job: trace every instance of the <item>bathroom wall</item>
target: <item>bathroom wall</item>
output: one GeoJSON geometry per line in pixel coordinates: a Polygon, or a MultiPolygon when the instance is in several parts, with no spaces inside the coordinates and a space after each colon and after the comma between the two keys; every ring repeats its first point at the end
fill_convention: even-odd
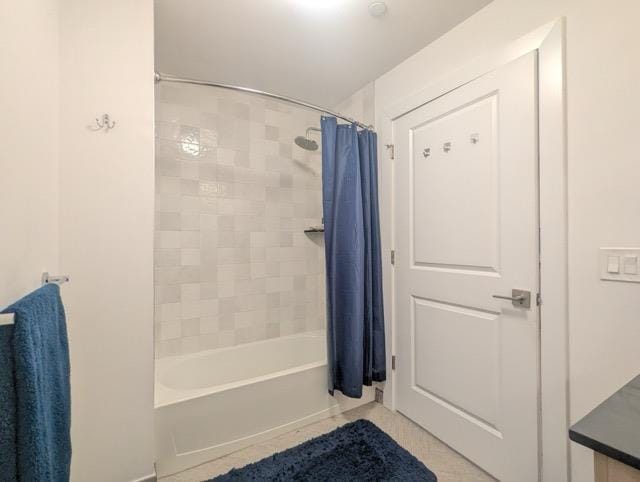
{"type": "Polygon", "coordinates": [[[334,107],[335,111],[350,117],[363,123],[370,125],[375,125],[375,82],[370,82],[364,86],[347,98],[342,101],[334,107]]]}
{"type": "MultiPolygon", "coordinates": [[[[73,480],[98,482],[131,481],[152,475],[154,471],[153,372],[153,209],[154,195],[153,172],[153,120],[154,98],[153,65],[153,0],[66,0],[60,3],[60,240],[60,271],[70,274],[72,281],[61,288],[67,311],[71,356],[73,480]],[[91,131],[86,127],[104,113],[110,113],[117,126],[108,133],[91,131]]],[[[47,132],[48,119],[33,117],[28,126],[29,131],[47,132]]],[[[48,82],[47,76],[37,75],[38,82],[48,82]]]]}
{"type": "MultiPolygon", "coordinates": [[[[304,228],[322,223],[320,152],[311,153],[301,149],[292,142],[310,126],[319,127],[319,114],[282,103],[217,88],[173,84],[161,82],[156,89],[156,209],[155,234],[155,314],[156,358],[229,346],[318,329],[324,327],[324,270],[322,234],[304,234],[304,228]]],[[[319,132],[310,135],[320,142],[319,132]]]]}
{"type": "Polygon", "coordinates": [[[0,238],[0,309],[40,286],[40,278],[43,271],[56,272],[58,263],[58,107],[58,0],[25,0],[18,2],[0,2],[0,16],[2,23],[0,30],[0,61],[4,67],[0,80],[0,103],[3,113],[0,117],[0,130],[3,139],[0,166],[3,187],[0,191],[0,207],[2,223],[2,234],[0,238]]]}
{"type": "Polygon", "coordinates": [[[72,281],[61,288],[68,319],[72,372],[72,481],[133,481],[153,474],[153,335],[152,312],[153,168],[153,5],[151,0],[101,2],[93,0],[24,0],[0,3],[0,59],[5,67],[0,78],[2,150],[0,157],[3,185],[0,194],[2,233],[0,240],[0,308],[40,286],[41,272],[69,273],[72,281]],[[118,121],[118,128],[108,134],[88,132],[87,125],[106,110],[118,121]]]}
{"type": "MultiPolygon", "coordinates": [[[[638,304],[640,284],[600,282],[598,270],[598,248],[609,246],[639,246],[640,224],[638,220],[640,166],[638,162],[637,133],[637,113],[640,109],[640,94],[638,90],[640,45],[637,20],[640,15],[640,3],[634,0],[621,0],[613,3],[595,0],[495,0],[486,7],[376,81],[376,110],[382,112],[388,105],[452,72],[490,50],[504,47],[544,24],[566,15],[567,32],[568,182],[569,224],[569,315],[570,419],[573,424],[640,371],[638,304]]],[[[591,451],[571,443],[572,481],[588,482],[593,480],[593,459],[591,451]]]]}

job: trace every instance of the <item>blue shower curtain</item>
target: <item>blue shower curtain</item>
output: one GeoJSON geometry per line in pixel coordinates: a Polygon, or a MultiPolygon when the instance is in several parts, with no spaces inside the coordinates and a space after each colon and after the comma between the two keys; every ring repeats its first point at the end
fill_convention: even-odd
{"type": "Polygon", "coordinates": [[[338,123],[334,117],[322,117],[322,163],[327,293],[327,334],[329,377],[329,392],[333,395],[335,389],[350,397],[359,399],[362,395],[362,385],[371,385],[373,381],[384,381],[386,377],[384,320],[383,311],[379,216],[377,185],[377,136],[370,130],[359,131],[355,125],[338,123]]]}

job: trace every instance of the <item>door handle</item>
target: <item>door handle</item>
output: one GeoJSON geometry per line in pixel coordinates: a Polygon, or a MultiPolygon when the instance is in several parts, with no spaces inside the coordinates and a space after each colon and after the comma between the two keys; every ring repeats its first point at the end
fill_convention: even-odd
{"type": "Polygon", "coordinates": [[[529,309],[531,306],[531,292],[527,290],[512,289],[512,296],[494,295],[492,294],[493,298],[507,300],[511,301],[514,307],[525,308],[529,309]]]}

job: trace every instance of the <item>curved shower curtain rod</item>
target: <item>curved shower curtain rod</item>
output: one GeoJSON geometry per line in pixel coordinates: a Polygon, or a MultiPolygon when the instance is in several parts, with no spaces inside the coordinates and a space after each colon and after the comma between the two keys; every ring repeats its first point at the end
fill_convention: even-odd
{"type": "Polygon", "coordinates": [[[155,82],[164,81],[178,83],[182,83],[215,87],[224,89],[233,90],[254,94],[286,102],[327,114],[354,124],[363,129],[374,129],[373,125],[367,125],[337,112],[309,103],[289,97],[242,86],[185,78],[181,78],[173,75],[155,72],[155,82]]]}

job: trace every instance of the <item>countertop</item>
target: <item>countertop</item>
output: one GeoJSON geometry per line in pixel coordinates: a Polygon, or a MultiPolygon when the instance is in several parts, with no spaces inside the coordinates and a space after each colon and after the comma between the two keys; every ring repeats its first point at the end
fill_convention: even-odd
{"type": "Polygon", "coordinates": [[[640,376],[637,376],[570,428],[569,435],[571,440],[616,460],[640,470],[640,376]]]}

